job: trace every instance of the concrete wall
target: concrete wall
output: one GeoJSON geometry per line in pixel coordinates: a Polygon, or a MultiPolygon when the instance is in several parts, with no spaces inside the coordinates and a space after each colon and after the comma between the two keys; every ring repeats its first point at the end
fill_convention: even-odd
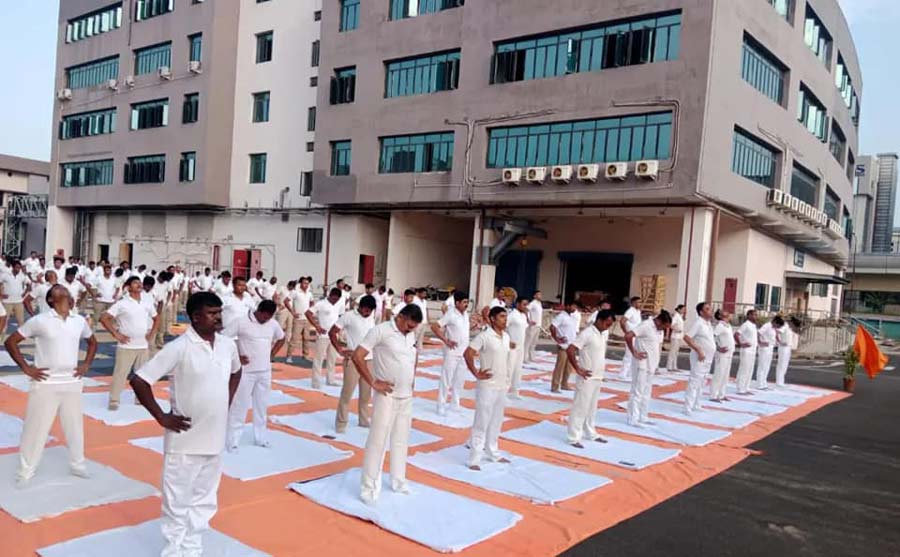
{"type": "Polygon", "coordinates": [[[345,278],[346,282],[352,286],[356,292],[362,292],[365,285],[359,282],[359,255],[370,255],[375,257],[375,285],[386,284],[390,222],[389,217],[332,215],[331,248],[329,258],[328,283],[334,283],[339,278],[345,278]]]}
{"type": "Polygon", "coordinates": [[[469,288],[471,255],[473,249],[472,240],[473,220],[466,218],[452,218],[435,214],[394,212],[391,217],[387,261],[387,285],[399,294],[406,288],[430,285],[441,287],[452,285],[463,288],[469,288]]]}

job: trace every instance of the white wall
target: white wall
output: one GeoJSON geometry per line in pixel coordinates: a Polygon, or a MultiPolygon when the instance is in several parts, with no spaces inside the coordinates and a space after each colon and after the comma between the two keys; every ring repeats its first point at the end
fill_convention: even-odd
{"type": "Polygon", "coordinates": [[[469,288],[471,258],[473,249],[472,242],[473,219],[469,218],[453,218],[434,214],[393,212],[391,217],[387,265],[387,285],[398,293],[405,288],[432,285],[442,288],[451,285],[461,288],[469,288]]]}
{"type": "Polygon", "coordinates": [[[375,272],[374,283],[378,285],[385,284],[388,248],[388,241],[390,221],[386,218],[332,215],[331,250],[329,258],[329,282],[334,282],[343,276],[356,292],[362,292],[365,286],[358,282],[359,255],[370,255],[375,257],[375,272]]]}

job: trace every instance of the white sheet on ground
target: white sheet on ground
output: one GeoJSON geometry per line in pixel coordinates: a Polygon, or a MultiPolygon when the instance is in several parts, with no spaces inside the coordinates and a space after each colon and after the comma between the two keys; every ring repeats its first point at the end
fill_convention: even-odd
{"type": "MultiPolygon", "coordinates": [[[[135,403],[134,391],[126,390],[120,394],[120,404],[117,411],[108,410],[109,392],[103,392],[83,393],[82,404],[84,414],[92,418],[99,420],[108,425],[115,426],[126,426],[145,421],[152,421],[153,419],[149,412],[142,406],[135,403]]],[[[157,399],[157,403],[167,413],[169,409],[169,401],[157,399]]]]}
{"type": "MultiPolygon", "coordinates": [[[[0,375],[0,382],[10,387],[22,392],[29,392],[32,380],[27,374],[16,374],[0,375]]],[[[90,377],[86,377],[82,380],[85,387],[95,387],[106,386],[106,384],[90,377]]]]}
{"type": "MultiPolygon", "coordinates": [[[[657,376],[653,376],[653,386],[669,386],[675,384],[675,380],[657,376]]],[[[631,381],[622,380],[618,375],[611,375],[613,376],[606,378],[610,381],[627,384],[630,389],[631,381]]]]}
{"type": "Polygon", "coordinates": [[[422,375],[430,377],[439,379],[441,375],[442,371],[442,365],[436,365],[430,366],[419,367],[417,370],[417,375],[422,375]]]}
{"type": "MultiPolygon", "coordinates": [[[[674,402],[652,399],[649,405],[650,413],[657,414],[690,422],[734,429],[742,428],[758,420],[759,416],[753,414],[704,408],[693,412],[689,417],[684,412],[684,405],[674,402]]],[[[624,409],[627,407],[627,403],[623,402],[617,406],[624,409]]]]}
{"type": "MultiPolygon", "coordinates": [[[[347,459],[354,454],[350,451],[342,451],[326,443],[313,441],[276,430],[268,430],[267,437],[271,447],[260,447],[253,444],[252,427],[245,427],[238,450],[234,452],[223,451],[224,473],[229,476],[244,481],[248,481],[347,459]]],[[[163,437],[152,437],[132,440],[128,443],[163,454],[163,437]]]]}
{"type": "Polygon", "coordinates": [[[4,367],[15,366],[17,365],[11,357],[8,352],[4,350],[0,350],[0,367],[4,367]]]}
{"type": "Polygon", "coordinates": [[[413,465],[443,477],[474,485],[480,488],[523,498],[538,504],[553,504],[604,486],[612,482],[609,478],[577,471],[570,468],[516,456],[509,457],[510,463],[481,462],[481,471],[470,470],[465,464],[468,458],[469,450],[463,446],[455,446],[434,452],[419,452],[409,458],[409,463],[413,465]]]}
{"type": "MultiPolygon", "coordinates": [[[[561,411],[568,410],[572,404],[555,400],[543,399],[527,396],[523,396],[518,399],[507,397],[506,409],[515,409],[529,411],[545,415],[549,415],[557,413],[561,411]]],[[[462,397],[474,401],[476,396],[476,390],[468,389],[462,392],[462,397]]]]}
{"type": "Polygon", "coordinates": [[[808,401],[809,397],[793,392],[788,392],[785,390],[777,390],[773,388],[765,390],[750,389],[753,394],[745,395],[739,395],[736,390],[736,386],[729,385],[726,392],[730,398],[734,397],[740,400],[747,400],[790,407],[802,405],[808,401]]]}
{"type": "MultiPolygon", "coordinates": [[[[160,529],[160,520],[153,520],[136,525],[116,528],[77,538],[39,549],[37,554],[43,557],[118,557],[126,555],[130,557],[158,557],[166,544],[160,529]]],[[[203,554],[218,557],[268,557],[265,553],[256,550],[216,530],[209,530],[203,537],[203,554]]]]}
{"type": "Polygon", "coordinates": [[[654,417],[655,425],[632,426],[627,423],[627,415],[623,412],[602,409],[597,411],[595,425],[600,428],[681,445],[696,446],[704,446],[728,437],[731,433],[726,431],[708,429],[687,424],[678,423],[663,419],[654,417]]]}
{"type": "MultiPolygon", "coordinates": [[[[323,383],[320,389],[313,389],[311,385],[310,379],[278,379],[273,382],[281,385],[314,393],[317,392],[333,398],[340,398],[342,387],[341,385],[327,385],[323,383]]],[[[415,392],[426,392],[438,389],[439,383],[437,380],[426,377],[417,377],[415,383],[415,392]]],[[[354,395],[355,400],[358,390],[354,395]]]]}
{"type": "Polygon", "coordinates": [[[299,404],[304,402],[302,399],[288,394],[280,390],[272,390],[269,395],[268,402],[268,406],[271,407],[280,405],[299,404]]]}
{"type": "MultiPolygon", "coordinates": [[[[5,449],[19,446],[22,431],[24,423],[19,417],[0,412],[0,449],[5,449]]],[[[55,439],[51,436],[48,439],[48,443],[55,439]]]]}
{"type": "MultiPolygon", "coordinates": [[[[778,414],[787,410],[787,407],[759,402],[755,402],[744,400],[740,400],[733,398],[729,398],[728,400],[717,403],[705,399],[701,401],[703,408],[714,410],[720,409],[753,414],[764,416],[770,416],[778,414]]],[[[685,395],[684,390],[660,396],[660,398],[676,402],[683,403],[685,395]]]]}
{"type": "Polygon", "coordinates": [[[608,443],[583,442],[584,448],[580,449],[570,445],[567,441],[565,425],[543,421],[531,426],[509,430],[501,434],[502,438],[565,453],[634,470],[638,470],[667,461],[679,455],[681,451],[677,449],[668,449],[625,440],[607,435],[602,436],[608,443]]]}
{"type": "Polygon", "coordinates": [[[291,484],[291,489],[321,505],[342,513],[369,521],[386,530],[442,553],[459,552],[509,529],[523,518],[519,514],[452,493],[413,482],[409,482],[410,494],[397,494],[391,490],[388,474],[383,475],[383,488],[376,504],[371,507],[360,500],[360,468],[353,468],[343,473],[308,482],[291,484]]]}
{"type": "Polygon", "coordinates": [[[27,488],[20,489],[15,486],[15,476],[19,461],[19,453],[12,453],[0,456],[0,507],[22,522],[33,522],[43,518],[55,516],[74,510],[154,496],[159,494],[154,486],[128,478],[113,468],[88,460],[86,466],[92,478],[84,479],[70,475],[67,450],[63,445],[46,449],[37,472],[27,488]]]}
{"type": "MultiPolygon", "coordinates": [[[[525,381],[520,384],[520,391],[528,392],[549,397],[572,401],[574,401],[575,391],[562,391],[554,393],[550,390],[551,386],[550,381],[536,380],[525,381]]],[[[599,401],[615,398],[617,395],[610,393],[600,393],[598,400],[599,401]]]]}
{"type": "MultiPolygon", "coordinates": [[[[341,434],[336,433],[334,427],[335,412],[331,410],[322,410],[316,412],[287,415],[270,416],[270,420],[274,423],[286,426],[295,430],[321,436],[331,436],[336,441],[349,444],[364,449],[370,429],[359,427],[356,414],[350,414],[347,430],[341,434]]],[[[442,439],[411,427],[409,441],[410,447],[436,442],[442,439]]],[[[390,447],[389,443],[385,446],[390,447]]]]}
{"type": "Polygon", "coordinates": [[[458,409],[454,409],[450,405],[445,416],[439,416],[437,413],[436,402],[433,400],[423,399],[414,397],[413,401],[412,416],[413,419],[425,421],[447,427],[458,429],[466,429],[471,428],[474,422],[474,410],[464,407],[458,409]]]}

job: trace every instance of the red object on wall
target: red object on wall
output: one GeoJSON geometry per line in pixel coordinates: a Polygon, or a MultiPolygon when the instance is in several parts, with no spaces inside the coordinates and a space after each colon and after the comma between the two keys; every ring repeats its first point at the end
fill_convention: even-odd
{"type": "Polygon", "coordinates": [[[359,257],[359,262],[358,283],[366,284],[369,283],[374,283],[375,257],[371,255],[365,255],[361,254],[359,257]]]}
{"type": "Polygon", "coordinates": [[[250,269],[248,278],[255,277],[258,271],[262,270],[261,259],[261,250],[257,249],[249,249],[250,255],[250,269]]]}
{"type": "Polygon", "coordinates": [[[250,268],[250,250],[233,250],[232,271],[232,276],[236,278],[241,277],[248,279],[250,268]]]}
{"type": "Polygon", "coordinates": [[[728,312],[733,314],[735,310],[735,305],[737,297],[737,292],[738,278],[726,278],[723,299],[723,309],[728,312]]]}

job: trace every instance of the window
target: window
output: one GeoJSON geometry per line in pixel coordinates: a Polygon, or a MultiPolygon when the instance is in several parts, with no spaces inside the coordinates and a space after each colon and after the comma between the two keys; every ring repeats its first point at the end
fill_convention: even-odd
{"type": "Polygon", "coordinates": [[[827,297],[829,294],[829,284],[822,284],[816,283],[810,285],[809,290],[811,296],[818,297],[827,297]]]}
{"type": "Polygon", "coordinates": [[[534,38],[520,39],[498,43],[492,63],[492,83],[503,83],[544,78],[676,59],[679,52],[681,28],[681,14],[657,16],[624,22],[606,23],[581,30],[559,32],[534,38]]]}
{"type": "Polygon", "coordinates": [[[839,222],[839,213],[840,199],[834,191],[828,186],[826,186],[824,205],[824,211],[832,221],[839,222]]]}
{"type": "Polygon", "coordinates": [[[74,163],[61,164],[60,181],[60,187],[80,187],[102,185],[111,185],[113,182],[113,166],[114,162],[111,158],[106,160],[86,161],[74,163]]]}
{"type": "Polygon", "coordinates": [[[335,75],[331,78],[330,91],[330,104],[346,104],[354,102],[355,95],[356,67],[349,67],[351,68],[335,69],[335,75]]]}
{"type": "Polygon", "coordinates": [[[390,7],[390,20],[396,20],[409,18],[463,6],[465,0],[391,0],[390,7]]]}
{"type": "Polygon", "coordinates": [[[746,34],[744,38],[741,70],[743,79],[756,89],[778,104],[782,104],[786,69],[778,60],[746,34]]]}
{"type": "Polygon", "coordinates": [[[115,4],[87,14],[82,15],[68,21],[66,31],[66,43],[70,43],[75,42],[116,29],[121,27],[123,10],[122,3],[120,2],[115,4]]]}
{"type": "Polygon", "coordinates": [[[840,92],[843,101],[850,111],[851,121],[858,127],[859,115],[859,100],[847,67],[841,54],[838,52],[838,62],[835,71],[835,83],[840,92]]]}
{"type": "Polygon", "coordinates": [[[387,137],[381,138],[381,151],[379,163],[379,173],[433,172],[449,172],[452,168],[454,137],[454,132],[438,132],[429,134],[387,137]]]}
{"type": "Polygon", "coordinates": [[[266,91],[266,92],[253,93],[253,113],[252,120],[254,123],[269,122],[270,101],[270,92],[266,91]]]}
{"type": "Polygon", "coordinates": [[[792,169],[791,190],[791,195],[815,207],[818,207],[817,199],[818,197],[819,178],[801,167],[795,164],[792,169]]]}
{"type": "Polygon", "coordinates": [[[773,286],[771,287],[770,306],[770,310],[774,311],[778,311],[781,306],[781,299],[782,287],[773,286]]]}
{"type": "Polygon", "coordinates": [[[321,10],[315,10],[313,14],[314,21],[321,21],[321,18],[322,14],[321,10]]]}
{"type": "Polygon", "coordinates": [[[189,61],[196,62],[200,62],[202,53],[202,33],[194,34],[188,37],[189,45],[189,61]]]}
{"type": "Polygon", "coordinates": [[[128,184],[151,183],[163,183],[165,180],[165,155],[151,155],[149,156],[129,157],[124,169],[124,183],[128,184]]]}
{"type": "Polygon", "coordinates": [[[323,238],[323,228],[298,228],[297,241],[297,252],[318,253],[322,252],[323,238]]]}
{"type": "Polygon", "coordinates": [[[318,83],[318,79],[317,76],[314,76],[310,77],[310,86],[313,87],[317,87],[318,83]]]}
{"type": "Polygon", "coordinates": [[[174,0],[136,0],[135,11],[135,21],[140,21],[168,13],[174,11],[174,0]]]}
{"type": "Polygon", "coordinates": [[[793,0],[767,0],[773,7],[777,13],[783,17],[790,22],[792,18],[793,6],[793,0]]]}
{"type": "Polygon", "coordinates": [[[314,152],[314,142],[307,142],[306,145],[306,152],[314,152]]]}
{"type": "Polygon", "coordinates": [[[832,120],[831,125],[831,132],[829,142],[829,151],[842,167],[844,163],[844,156],[846,149],[846,138],[840,127],[835,120],[832,120]]]}
{"type": "Polygon", "coordinates": [[[273,52],[273,34],[272,30],[267,32],[256,34],[256,63],[264,63],[272,60],[273,52]]]}
{"type": "MultiPolygon", "coordinates": [[[[854,175],[856,167],[856,163],[855,158],[851,149],[848,149],[848,155],[846,171],[847,177],[850,182],[854,182],[854,175]]],[[[855,190],[854,193],[858,193],[855,190]]]]}
{"type": "Polygon", "coordinates": [[[761,185],[771,188],[775,187],[776,173],[776,165],[778,154],[776,150],[741,130],[735,128],[733,141],[732,168],[733,172],[761,185]]]}
{"type": "Polygon", "coordinates": [[[153,72],[163,67],[171,68],[171,42],[160,44],[140,49],[135,50],[135,74],[140,75],[153,72]]]}
{"type": "Polygon", "coordinates": [[[308,108],[307,129],[309,131],[315,131],[316,123],[316,107],[314,106],[308,108]]]}
{"type": "Polygon", "coordinates": [[[117,79],[119,71],[119,60],[117,55],[112,57],[106,58],[71,67],[66,69],[66,79],[67,87],[71,89],[85,88],[103,83],[111,79],[117,79]]]}
{"type": "Polygon", "coordinates": [[[305,197],[311,196],[313,184],[313,172],[307,171],[301,174],[300,192],[300,196],[305,197]]]}
{"type": "Polygon", "coordinates": [[[805,253],[799,250],[795,249],[794,254],[794,259],[793,263],[795,267],[803,268],[805,264],[805,253]]]}
{"type": "Polygon", "coordinates": [[[843,209],[842,220],[842,224],[844,231],[844,235],[846,239],[851,240],[853,225],[850,213],[847,207],[845,205],[843,209]]]}
{"type": "Polygon", "coordinates": [[[622,162],[649,159],[669,159],[672,140],[672,113],[652,113],[650,114],[582,121],[574,121],[490,129],[487,166],[493,168],[537,166],[602,162],[622,162]]]}
{"type": "Polygon", "coordinates": [[[804,42],[816,56],[826,67],[830,67],[832,40],[831,36],[811,7],[807,3],[804,27],[804,42]]]}
{"type": "Polygon", "coordinates": [[[423,56],[386,63],[386,87],[385,94],[386,98],[401,96],[416,95],[457,89],[459,80],[460,50],[450,52],[423,56]]]}
{"type": "Polygon", "coordinates": [[[196,171],[196,152],[186,152],[181,154],[179,169],[179,182],[191,182],[195,181],[196,171]]]}
{"type": "Polygon", "coordinates": [[[60,123],[59,134],[59,138],[62,140],[100,135],[112,133],[115,131],[116,118],[116,108],[111,108],[102,110],[70,115],[64,117],[60,123]]]}
{"type": "Polygon", "coordinates": [[[183,124],[196,123],[199,117],[199,93],[192,93],[184,96],[183,107],[183,113],[182,122],[183,124]]]}
{"type": "Polygon", "coordinates": [[[131,109],[131,130],[137,130],[161,127],[168,125],[168,99],[162,99],[147,102],[132,104],[131,109]]]}
{"type": "Polygon", "coordinates": [[[351,158],[351,141],[346,140],[344,141],[336,141],[331,143],[331,176],[346,176],[350,174],[351,158]]]}
{"type": "Polygon", "coordinates": [[[318,67],[320,60],[320,42],[321,41],[317,40],[312,42],[311,57],[311,67],[318,67]]]}
{"type": "Polygon", "coordinates": [[[266,177],[267,155],[264,153],[250,154],[250,184],[266,183],[266,177]]]}
{"type": "Polygon", "coordinates": [[[806,128],[811,133],[817,137],[820,141],[825,142],[827,137],[827,114],[824,106],[805,86],[801,84],[800,91],[798,98],[798,119],[806,128]]]}
{"type": "Polygon", "coordinates": [[[761,308],[765,306],[768,300],[769,287],[765,284],[761,283],[757,283],[755,291],[755,299],[754,303],[756,306],[761,308]]]}
{"type": "Polygon", "coordinates": [[[339,29],[341,32],[353,30],[358,27],[359,17],[359,10],[360,0],[340,0],[341,4],[340,23],[339,29]]]}

